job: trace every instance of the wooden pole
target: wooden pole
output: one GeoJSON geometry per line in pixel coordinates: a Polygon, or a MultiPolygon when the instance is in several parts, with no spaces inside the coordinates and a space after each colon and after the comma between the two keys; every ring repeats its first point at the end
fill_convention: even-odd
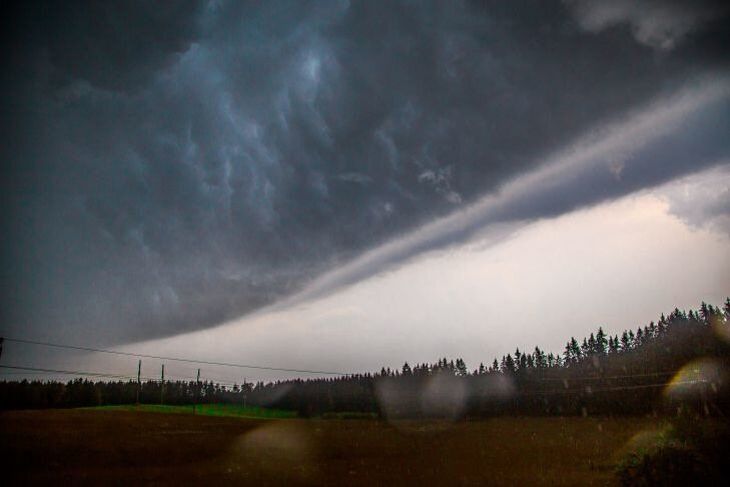
{"type": "Polygon", "coordinates": [[[197,369],[196,389],[195,393],[193,410],[193,414],[197,413],[196,412],[196,408],[198,400],[198,398],[200,390],[200,369],[197,369]]]}
{"type": "Polygon", "coordinates": [[[163,405],[164,403],[164,390],[165,384],[164,373],[164,369],[165,367],[163,363],[161,366],[161,391],[160,404],[163,405]]]}
{"type": "Polygon", "coordinates": [[[245,390],[246,384],[246,379],[245,377],[243,382],[242,389],[242,401],[243,407],[245,410],[246,406],[246,388],[245,390]]]}
{"type": "Polygon", "coordinates": [[[136,402],[137,405],[139,405],[140,399],[141,379],[141,358],[138,363],[137,385],[136,402]]]}

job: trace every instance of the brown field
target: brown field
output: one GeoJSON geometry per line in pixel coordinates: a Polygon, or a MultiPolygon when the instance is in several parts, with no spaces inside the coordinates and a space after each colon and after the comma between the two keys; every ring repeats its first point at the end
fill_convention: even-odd
{"type": "Polygon", "coordinates": [[[394,424],[372,420],[254,420],[140,412],[78,410],[10,411],[0,414],[1,447],[5,468],[4,477],[14,484],[141,484],[352,485],[610,485],[615,483],[613,468],[632,438],[659,429],[658,421],[636,418],[499,418],[481,421],[445,422],[406,422],[394,424]]]}

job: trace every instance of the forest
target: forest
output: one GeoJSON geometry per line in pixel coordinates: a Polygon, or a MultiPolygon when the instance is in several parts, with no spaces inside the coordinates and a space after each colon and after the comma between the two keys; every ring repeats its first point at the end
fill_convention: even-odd
{"type": "Polygon", "coordinates": [[[722,416],[730,412],[730,390],[727,379],[730,366],[730,301],[728,297],[722,307],[704,303],[696,310],[687,311],[676,309],[643,326],[610,336],[600,327],[582,340],[571,337],[560,352],[546,352],[538,346],[528,351],[519,349],[470,370],[461,358],[452,359],[442,358],[431,364],[404,364],[399,370],[384,368],[377,372],[329,378],[301,379],[229,386],[207,381],[107,381],[78,378],[65,382],[36,380],[0,381],[0,409],[61,408],[142,403],[148,404],[239,403],[295,411],[303,417],[342,413],[366,413],[388,418],[473,418],[504,415],[673,415],[685,410],[708,416],[722,416]]]}

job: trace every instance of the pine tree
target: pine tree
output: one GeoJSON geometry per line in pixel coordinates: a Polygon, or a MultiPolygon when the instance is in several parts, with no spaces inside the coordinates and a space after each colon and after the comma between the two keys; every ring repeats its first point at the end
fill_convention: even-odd
{"type": "Polygon", "coordinates": [[[545,353],[536,346],[535,349],[534,353],[535,361],[535,366],[540,369],[546,368],[548,364],[547,363],[545,353]]]}
{"type": "Polygon", "coordinates": [[[720,324],[724,321],[724,316],[723,312],[719,307],[715,307],[712,305],[708,305],[709,315],[709,320],[708,324],[712,326],[716,326],[720,324]]]}
{"type": "Polygon", "coordinates": [[[579,361],[581,357],[581,350],[578,341],[573,337],[571,337],[570,344],[571,349],[571,353],[573,358],[572,360],[575,362],[579,361]]]}
{"type": "Polygon", "coordinates": [[[588,340],[587,345],[590,354],[593,354],[597,352],[597,343],[596,338],[595,338],[593,333],[591,333],[588,340]]]}
{"type": "Polygon", "coordinates": [[[516,370],[515,363],[511,355],[512,354],[507,354],[507,355],[504,360],[504,365],[502,369],[503,374],[504,373],[514,373],[516,370]]]}
{"type": "Polygon", "coordinates": [[[618,336],[616,336],[609,339],[609,348],[608,350],[609,354],[615,354],[619,352],[619,348],[620,346],[618,336]]]}
{"type": "Polygon", "coordinates": [[[620,348],[622,352],[625,352],[631,349],[631,341],[629,335],[627,331],[624,331],[621,336],[621,343],[620,348]]]}
{"type": "Polygon", "coordinates": [[[638,348],[642,346],[644,342],[644,335],[643,331],[640,326],[637,330],[635,337],[635,341],[634,344],[635,348],[638,348]]]}
{"type": "Polygon", "coordinates": [[[596,352],[600,354],[605,354],[607,351],[607,342],[606,335],[602,328],[600,326],[596,335],[596,352]]]}
{"type": "Polygon", "coordinates": [[[569,364],[573,362],[573,351],[570,340],[566,344],[563,355],[564,355],[564,359],[566,364],[569,364]]]}
{"type": "Polygon", "coordinates": [[[683,311],[682,311],[675,307],[674,311],[670,315],[668,319],[669,325],[670,326],[677,324],[681,322],[687,322],[688,318],[687,314],[683,311]]]}
{"type": "Polygon", "coordinates": [[[534,358],[532,354],[528,354],[527,357],[526,362],[526,366],[528,369],[532,369],[535,368],[535,363],[534,358]]]}
{"type": "Polygon", "coordinates": [[[702,301],[699,312],[699,316],[704,323],[708,325],[711,324],[712,312],[712,307],[707,305],[704,301],[702,301]]]}
{"type": "Polygon", "coordinates": [[[522,370],[529,368],[527,358],[529,355],[525,353],[523,353],[520,358],[519,363],[519,369],[522,370]]]}
{"type": "Polygon", "coordinates": [[[663,313],[662,313],[659,321],[657,324],[657,332],[658,336],[661,336],[665,334],[668,328],[668,323],[667,319],[663,313]]]}
{"type": "Polygon", "coordinates": [[[463,359],[459,358],[456,360],[455,371],[456,375],[460,376],[464,376],[468,375],[468,373],[466,365],[463,359]]]}
{"type": "Polygon", "coordinates": [[[582,357],[587,357],[591,352],[591,350],[589,346],[586,338],[584,337],[583,341],[580,348],[582,357]]]}
{"type": "Polygon", "coordinates": [[[411,368],[407,362],[405,362],[402,369],[402,375],[404,376],[408,376],[412,375],[412,371],[411,368]]]}

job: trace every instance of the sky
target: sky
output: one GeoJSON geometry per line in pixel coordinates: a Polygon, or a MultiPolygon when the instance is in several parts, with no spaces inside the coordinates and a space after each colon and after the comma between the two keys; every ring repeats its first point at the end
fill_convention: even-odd
{"type": "MultiPolygon", "coordinates": [[[[10,337],[191,355],[285,367],[351,371],[459,355],[471,365],[521,346],[557,348],[572,334],[583,336],[601,324],[614,331],[643,323],[676,306],[697,306],[702,299],[719,304],[730,291],[730,57],[727,52],[730,11],[722,2],[569,0],[498,2],[266,2],[198,1],[90,3],[20,2],[9,5],[2,22],[2,220],[0,333],[10,337]]],[[[15,357],[37,360],[41,355],[28,350],[15,357]]]]}

